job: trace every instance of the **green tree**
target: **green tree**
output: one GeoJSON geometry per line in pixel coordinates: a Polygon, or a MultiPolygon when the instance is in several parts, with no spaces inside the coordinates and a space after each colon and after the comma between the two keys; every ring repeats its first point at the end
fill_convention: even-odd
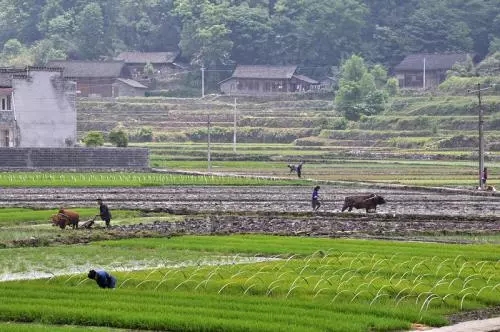
{"type": "Polygon", "coordinates": [[[51,39],[45,39],[38,41],[31,47],[30,51],[34,58],[34,65],[45,66],[49,60],[59,59],[61,60],[65,60],[67,56],[65,52],[57,48],[54,43],[51,39]]]}
{"type": "Polygon", "coordinates": [[[128,136],[125,132],[125,131],[120,129],[118,130],[112,130],[109,135],[109,141],[114,145],[118,147],[127,147],[128,145],[128,136]]]}
{"type": "Polygon", "coordinates": [[[7,66],[23,67],[29,65],[33,65],[33,58],[28,50],[19,40],[15,39],[9,39],[3,46],[2,51],[0,55],[0,63],[7,66]]]}
{"type": "Polygon", "coordinates": [[[181,34],[180,46],[184,54],[190,57],[193,64],[197,64],[201,66],[215,65],[220,62],[225,63],[228,59],[234,43],[229,39],[230,31],[227,25],[227,21],[229,6],[227,2],[223,2],[217,3],[206,0],[178,0],[176,3],[176,11],[181,18],[183,26],[181,34]]]}
{"type": "Polygon", "coordinates": [[[465,77],[470,77],[477,76],[477,72],[474,64],[472,58],[468,55],[467,54],[466,60],[462,62],[455,63],[450,70],[447,71],[447,78],[452,76],[465,77]]]}
{"type": "Polygon", "coordinates": [[[493,37],[489,45],[489,49],[488,49],[490,53],[500,52],[500,38],[494,37],[493,37]]]}
{"type": "Polygon", "coordinates": [[[78,50],[81,57],[85,59],[96,59],[100,56],[105,54],[103,51],[105,50],[104,43],[104,20],[102,11],[98,3],[92,2],[84,7],[81,12],[78,13],[76,17],[76,29],[75,27],[76,42],[78,46],[78,50]]]}
{"type": "Polygon", "coordinates": [[[96,147],[103,146],[104,144],[104,137],[102,133],[97,131],[91,131],[87,133],[87,134],[83,139],[83,143],[88,147],[96,147]]]}
{"type": "Polygon", "coordinates": [[[466,23],[460,20],[459,16],[456,11],[448,7],[446,1],[422,0],[420,8],[418,9],[409,17],[404,29],[406,34],[406,50],[410,52],[439,52],[452,51],[467,52],[473,50],[473,42],[470,29],[466,23]]]}
{"type": "Polygon", "coordinates": [[[399,92],[399,83],[397,78],[393,77],[392,77],[387,80],[387,81],[385,89],[387,92],[389,96],[396,96],[399,92]]]}
{"type": "MultiPolygon", "coordinates": [[[[339,88],[335,98],[335,103],[338,111],[342,113],[347,119],[355,121],[359,120],[362,115],[372,115],[381,112],[384,108],[387,97],[386,93],[383,89],[378,88],[373,74],[368,69],[364,62],[364,58],[354,55],[345,61],[341,68],[341,74],[339,88]]],[[[380,75],[380,67],[376,67],[375,72],[380,75]]]]}
{"type": "Polygon", "coordinates": [[[482,76],[493,76],[500,75],[500,52],[497,52],[487,57],[477,65],[477,73],[482,76]]]}

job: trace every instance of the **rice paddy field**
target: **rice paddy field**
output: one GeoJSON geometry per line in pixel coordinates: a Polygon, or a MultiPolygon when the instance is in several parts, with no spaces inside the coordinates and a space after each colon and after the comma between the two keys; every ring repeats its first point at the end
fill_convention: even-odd
{"type": "Polygon", "coordinates": [[[468,245],[465,252],[462,245],[451,245],[309,238],[279,237],[260,235],[236,235],[209,237],[192,236],[95,242],[83,247],[67,247],[67,255],[56,248],[37,248],[18,252],[15,260],[47,265],[53,276],[40,279],[2,282],[0,319],[20,329],[30,329],[24,323],[45,324],[49,326],[84,326],[147,330],[190,331],[393,331],[407,330],[416,322],[433,326],[446,325],[445,315],[462,310],[478,309],[499,304],[500,275],[498,258],[491,245],[468,245]],[[115,257],[113,262],[98,257],[94,262],[111,271],[119,280],[115,290],[101,290],[83,273],[59,275],[56,261],[61,258],[71,265],[83,260],[92,261],[94,256],[115,257]],[[163,260],[163,264],[135,271],[118,268],[128,259],[117,254],[129,248],[128,261],[141,261],[147,252],[163,260]],[[261,262],[240,261],[241,257],[268,258],[261,262]],[[37,259],[29,253],[35,249],[43,259],[37,259]]]}
{"type": "MultiPolygon", "coordinates": [[[[149,148],[151,172],[0,172],[0,331],[337,331],[341,332],[410,331],[416,326],[443,326],[461,320],[493,316],[500,314],[500,196],[495,192],[478,191],[477,118],[470,112],[476,101],[472,98],[431,98],[395,99],[383,115],[366,118],[356,124],[344,124],[329,101],[276,101],[265,103],[238,101],[237,111],[232,102],[151,98],[104,100],[78,100],[78,135],[91,130],[109,131],[119,124],[134,137],[140,128],[151,128],[154,142],[129,144],[149,148]],[[105,228],[99,219],[92,229],[60,229],[51,225],[49,219],[61,206],[78,211],[83,222],[97,214],[96,197],[102,197],[113,213],[111,228],[105,228]],[[370,193],[383,196],[388,203],[378,206],[376,213],[340,211],[345,197],[370,193]],[[86,276],[89,269],[102,268],[118,278],[116,289],[101,289],[86,276]],[[311,190],[320,184],[321,210],[312,214],[310,203],[311,190]],[[204,132],[208,115],[212,121],[214,135],[209,148],[204,132]],[[301,179],[286,166],[304,161],[301,179]],[[238,143],[232,142],[235,117],[238,143]]],[[[496,187],[500,170],[496,107],[491,107],[485,115],[486,162],[490,175],[488,183],[496,187]]],[[[497,102],[493,96],[484,103],[497,102]]]]}
{"type": "Polygon", "coordinates": [[[448,325],[453,314],[493,310],[500,306],[499,220],[496,216],[497,196],[464,189],[421,191],[373,184],[370,188],[363,184],[344,186],[334,182],[322,182],[324,211],[315,214],[310,213],[309,198],[312,182],[295,176],[265,179],[243,185],[237,180],[229,187],[230,176],[220,184],[216,175],[205,176],[211,183],[203,186],[185,176],[170,175],[176,184],[148,186],[152,178],[166,176],[160,173],[144,174],[44,174],[46,183],[37,188],[28,184],[44,178],[40,173],[4,173],[12,186],[2,187],[0,215],[0,288],[0,327],[10,331],[95,329],[99,331],[132,330],[200,331],[408,331],[416,323],[428,326],[448,325]],[[51,226],[47,220],[61,205],[77,210],[85,221],[97,211],[95,196],[103,197],[113,212],[112,229],[105,229],[99,220],[93,229],[64,230],[51,226]],[[375,191],[389,200],[373,215],[361,211],[343,213],[338,210],[344,196],[367,191],[375,191]],[[85,275],[91,268],[103,268],[118,278],[117,288],[111,290],[101,289],[85,275]],[[66,180],[86,177],[88,186],[66,186],[66,180]],[[107,187],[107,183],[118,182],[119,176],[139,185],[107,187]],[[488,205],[492,210],[483,214],[488,205]]]}

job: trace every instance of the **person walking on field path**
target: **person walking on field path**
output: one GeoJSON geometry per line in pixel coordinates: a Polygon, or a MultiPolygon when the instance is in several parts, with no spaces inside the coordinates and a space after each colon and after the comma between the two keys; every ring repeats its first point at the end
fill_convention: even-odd
{"type": "Polygon", "coordinates": [[[315,187],[314,188],[312,195],[312,204],[313,212],[317,211],[321,205],[319,201],[319,193],[320,187],[319,185],[315,187]]]}

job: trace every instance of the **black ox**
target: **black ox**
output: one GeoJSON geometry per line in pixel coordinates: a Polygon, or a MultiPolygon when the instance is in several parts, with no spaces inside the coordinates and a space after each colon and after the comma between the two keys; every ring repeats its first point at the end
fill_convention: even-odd
{"type": "Polygon", "coordinates": [[[386,202],[384,198],[379,195],[372,194],[368,195],[349,196],[345,198],[344,204],[342,208],[342,212],[348,209],[348,211],[352,211],[353,208],[360,209],[366,209],[366,212],[369,212],[371,210],[376,211],[377,205],[385,204],[386,202]]]}

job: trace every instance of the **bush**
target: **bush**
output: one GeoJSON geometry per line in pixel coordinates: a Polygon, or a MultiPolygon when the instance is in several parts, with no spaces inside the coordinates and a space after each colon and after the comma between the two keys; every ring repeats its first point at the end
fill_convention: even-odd
{"type": "Polygon", "coordinates": [[[109,137],[109,141],[114,145],[118,147],[127,147],[128,145],[128,137],[126,133],[122,130],[114,130],[110,132],[109,137]]]}
{"type": "Polygon", "coordinates": [[[153,132],[152,128],[148,127],[140,127],[138,131],[131,135],[130,139],[137,142],[152,142],[153,140],[153,132]]]}
{"type": "Polygon", "coordinates": [[[102,133],[97,131],[91,131],[87,133],[87,134],[83,139],[83,143],[88,147],[94,147],[103,146],[104,144],[104,137],[102,133]]]}
{"type": "Polygon", "coordinates": [[[348,120],[345,118],[337,118],[333,120],[331,124],[331,128],[335,130],[343,130],[347,129],[348,124],[348,120]]]}

